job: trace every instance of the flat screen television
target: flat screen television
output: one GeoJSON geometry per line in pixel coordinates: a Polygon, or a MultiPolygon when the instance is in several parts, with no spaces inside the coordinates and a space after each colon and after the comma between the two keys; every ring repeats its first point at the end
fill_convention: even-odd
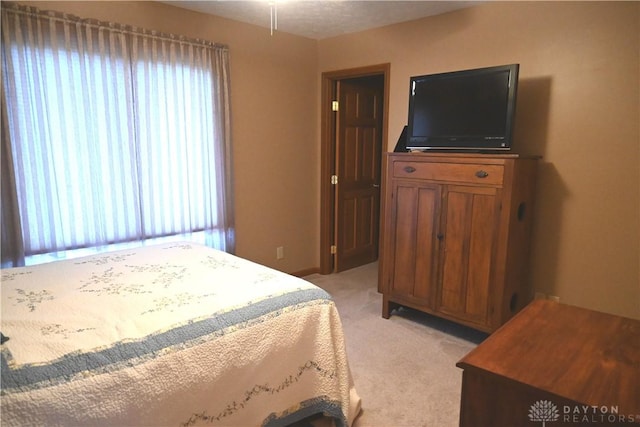
{"type": "Polygon", "coordinates": [[[518,80],[519,64],[499,66],[411,77],[410,82],[409,112],[406,144],[407,150],[442,150],[505,151],[511,149],[518,80]]]}

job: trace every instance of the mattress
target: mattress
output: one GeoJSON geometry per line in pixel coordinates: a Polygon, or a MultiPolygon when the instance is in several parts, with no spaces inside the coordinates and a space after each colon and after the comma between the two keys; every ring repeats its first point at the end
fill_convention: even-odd
{"type": "Polygon", "coordinates": [[[360,409],[360,400],[351,378],[339,314],[329,294],[309,282],[205,246],[181,242],[121,251],[27,267],[1,270],[1,418],[3,426],[45,425],[138,426],[286,426],[319,412],[334,419],[336,425],[350,426],[360,409]]]}

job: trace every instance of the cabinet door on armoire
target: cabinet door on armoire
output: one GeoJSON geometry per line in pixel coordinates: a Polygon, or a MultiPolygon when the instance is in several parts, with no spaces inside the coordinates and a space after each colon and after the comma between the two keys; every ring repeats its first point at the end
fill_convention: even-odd
{"type": "Polygon", "coordinates": [[[488,324],[491,289],[491,269],[495,247],[495,233],[498,227],[498,189],[493,187],[455,186],[446,186],[442,219],[442,233],[443,255],[440,285],[435,309],[440,312],[478,324],[488,324]]]}
{"type": "Polygon", "coordinates": [[[391,246],[389,276],[390,294],[426,308],[433,308],[434,302],[436,296],[437,246],[438,221],[441,197],[441,186],[437,185],[405,180],[394,180],[392,184],[391,206],[390,240],[395,243],[391,246]]]}

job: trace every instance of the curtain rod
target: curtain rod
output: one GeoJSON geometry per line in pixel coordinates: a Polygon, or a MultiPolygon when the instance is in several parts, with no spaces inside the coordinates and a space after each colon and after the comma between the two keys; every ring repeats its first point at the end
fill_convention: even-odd
{"type": "Polygon", "coordinates": [[[63,12],[51,10],[42,10],[35,7],[16,3],[2,1],[2,13],[11,13],[28,16],[36,18],[42,18],[70,24],[81,24],[94,29],[106,29],[130,35],[143,35],[155,39],[214,48],[224,50],[229,50],[228,45],[209,41],[204,39],[192,38],[180,35],[142,28],[126,24],[103,21],[91,18],[81,18],[77,16],[63,12]]]}

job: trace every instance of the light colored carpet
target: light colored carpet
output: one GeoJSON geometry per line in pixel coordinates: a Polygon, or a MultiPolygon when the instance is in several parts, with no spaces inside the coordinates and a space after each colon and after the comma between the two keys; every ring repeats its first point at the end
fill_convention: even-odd
{"type": "Polygon", "coordinates": [[[377,291],[377,262],[336,274],[328,275],[313,274],[304,278],[327,291],[333,296],[341,317],[347,343],[347,351],[356,389],[362,399],[363,412],[352,427],[458,427],[462,371],[454,365],[488,335],[414,310],[403,309],[394,312],[389,320],[381,318],[382,296],[377,291]]]}

